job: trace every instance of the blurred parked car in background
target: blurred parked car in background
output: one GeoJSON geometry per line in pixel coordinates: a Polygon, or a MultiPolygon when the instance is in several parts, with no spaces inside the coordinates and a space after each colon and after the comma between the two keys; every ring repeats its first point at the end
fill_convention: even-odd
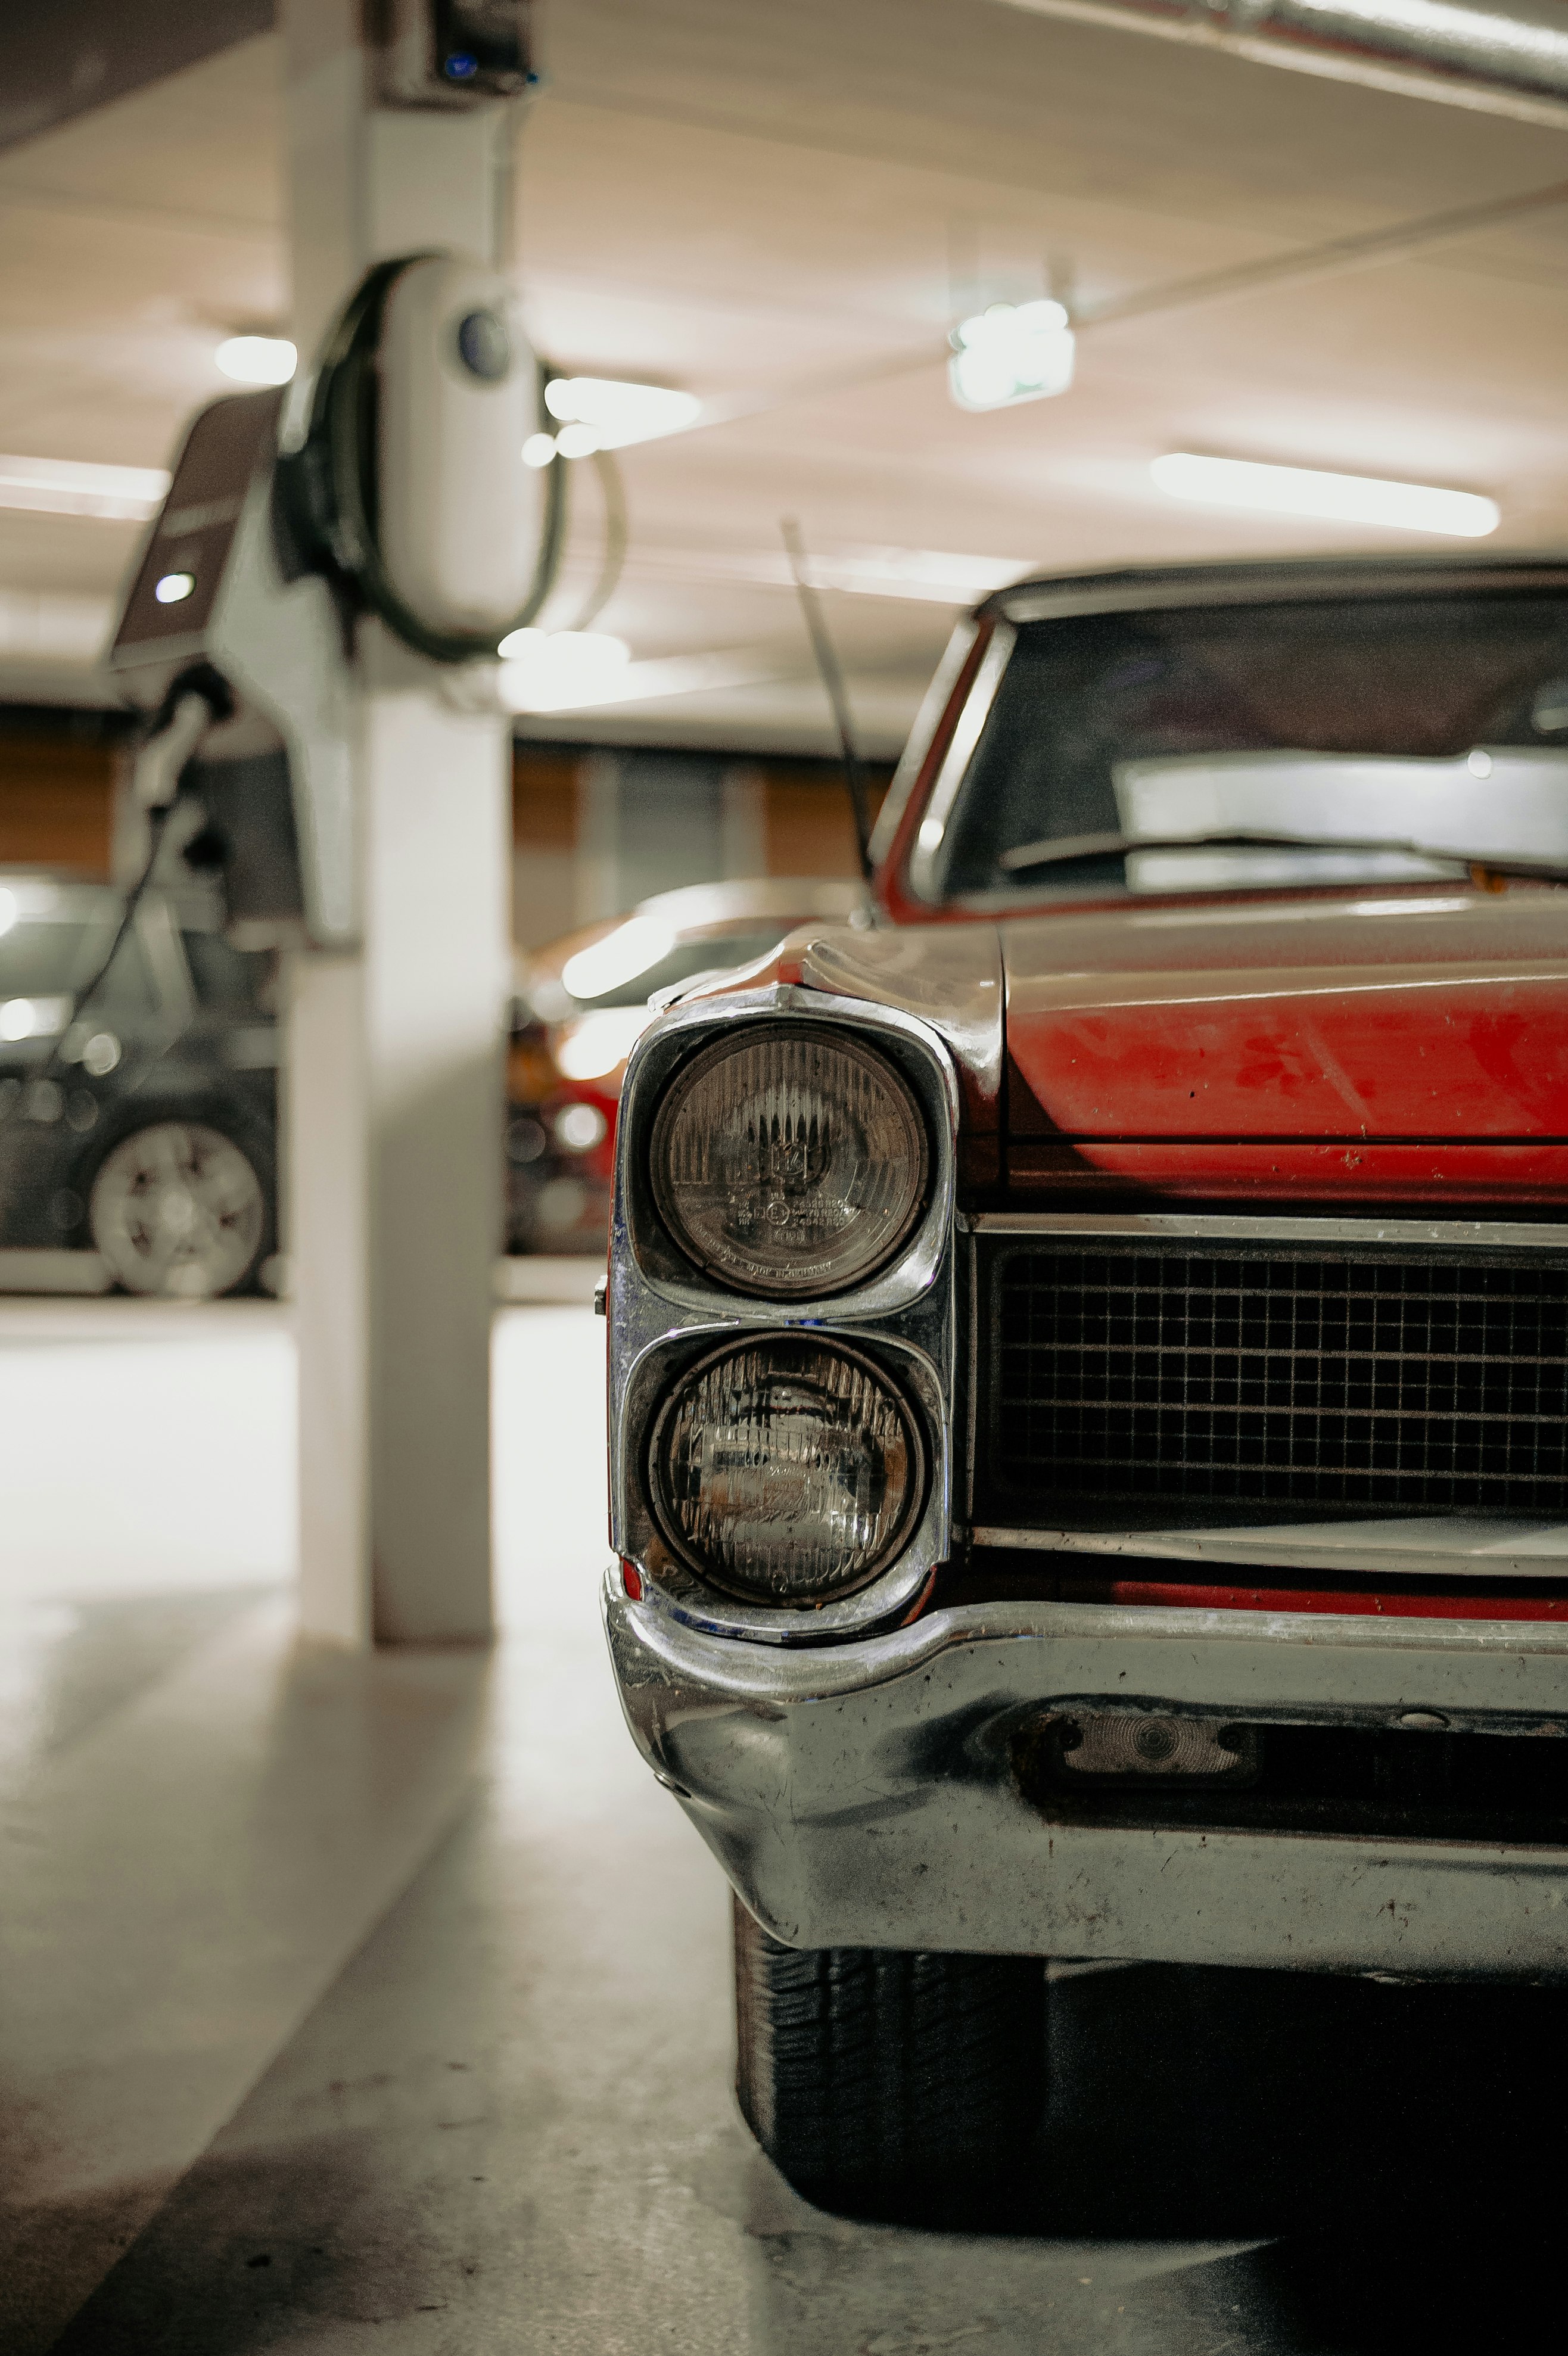
{"type": "MultiPolygon", "coordinates": [[[[110,886],[13,869],[0,872],[0,1250],[8,1256],[84,1248],[100,1256],[88,1280],[145,1294],[204,1297],[256,1285],[276,1247],[276,1030],[269,956],[238,951],[224,938],[217,894],[193,877],[190,887],[147,888],[127,924],[125,895],[110,886]]],[[[48,1264],[10,1259],[13,1274],[37,1290],[48,1281],[48,1264]]]]}
{"type": "MultiPolygon", "coordinates": [[[[272,958],[228,943],[219,894],[197,874],[145,889],[117,948],[127,903],[119,889],[36,871],[0,870],[0,1288],[91,1290],[116,1284],[134,1293],[195,1298],[267,1287],[277,1263],[277,1027],[272,958]],[[64,1250],[83,1255],[79,1274],[55,1257],[64,1250]]],[[[603,1254],[606,1246],[616,1114],[627,1054],[650,1018],[649,995],[765,957],[799,923],[846,920],[864,900],[859,885],[843,881],[766,879],[673,890],[521,959],[508,1066],[506,1243],[509,1250],[603,1254]]]]}
{"type": "Polygon", "coordinates": [[[707,974],[731,971],[769,953],[797,925],[816,921],[846,922],[866,903],[861,884],[840,879],[768,878],[699,884],[664,893],[642,902],[628,915],[578,929],[543,949],[521,958],[509,1064],[506,1143],[508,1250],[604,1254],[607,1243],[617,1111],[627,1056],[651,1016],[650,999],[707,974]]]}

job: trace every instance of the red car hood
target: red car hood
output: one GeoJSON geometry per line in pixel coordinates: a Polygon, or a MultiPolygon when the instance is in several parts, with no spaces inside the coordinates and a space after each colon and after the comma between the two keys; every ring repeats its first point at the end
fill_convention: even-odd
{"type": "Polygon", "coordinates": [[[802,928],[768,958],[694,995],[773,980],[906,1007],[941,1032],[959,1068],[965,1101],[962,1172],[969,1187],[1047,1200],[1109,1193],[1134,1198],[1568,1205],[1568,891],[1520,886],[1492,892],[1449,891],[1094,910],[1012,920],[875,930],[802,928]]]}
{"type": "Polygon", "coordinates": [[[1422,1200],[1568,1200],[1568,892],[1516,886],[1499,894],[1466,891],[1093,911],[1014,921],[1001,927],[1006,985],[1008,1175],[1022,1189],[1120,1183],[1187,1196],[1254,1194],[1422,1200]]]}

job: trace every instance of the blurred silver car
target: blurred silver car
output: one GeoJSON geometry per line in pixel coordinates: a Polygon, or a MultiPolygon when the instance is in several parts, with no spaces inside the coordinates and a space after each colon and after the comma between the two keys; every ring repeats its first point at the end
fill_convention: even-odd
{"type": "Polygon", "coordinates": [[[27,870],[0,870],[0,1249],[11,1254],[80,1248],[99,1255],[95,1279],[135,1292],[199,1298],[253,1287],[276,1245],[276,1067],[279,1055],[270,956],[236,949],[224,937],[217,895],[200,882],[145,890],[127,925],[125,896],[115,888],[27,870]]]}

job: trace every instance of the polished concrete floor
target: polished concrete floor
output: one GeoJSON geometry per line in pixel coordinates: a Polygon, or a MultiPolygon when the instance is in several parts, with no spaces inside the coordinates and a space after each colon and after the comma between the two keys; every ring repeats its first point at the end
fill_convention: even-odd
{"type": "Polygon", "coordinates": [[[0,1308],[0,1487],[6,1529],[0,1626],[0,2345],[6,2356],[396,2350],[403,2356],[616,2356],[665,2349],[689,2356],[987,2356],[1526,2349],[1561,2340],[1563,2019],[1556,1996],[1152,1970],[1063,1977],[1051,1987],[1052,2113],[1008,2232],[967,2237],[845,2223],[800,2202],[755,2150],[732,2103],[725,1890],[693,1832],[639,1766],[620,1725],[598,1634],[602,1329],[580,1308],[506,1311],[497,1330],[498,1512],[506,1640],[493,1662],[456,1654],[355,1661],[298,1651],[287,1623],[291,1356],[285,1312],[263,1306],[164,1312],[116,1303],[0,1308]]]}

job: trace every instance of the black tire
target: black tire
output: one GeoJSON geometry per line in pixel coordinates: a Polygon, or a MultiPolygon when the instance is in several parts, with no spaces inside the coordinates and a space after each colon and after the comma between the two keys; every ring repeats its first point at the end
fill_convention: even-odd
{"type": "Polygon", "coordinates": [[[791,1949],[767,1934],[737,1901],[734,1909],[737,2030],[737,2094],[742,2112],[765,2151],[797,2190],[818,2206],[847,2215],[948,2225],[1001,2225],[1016,2204],[1041,2126],[1045,2093],[1045,1970],[1041,1959],[876,1949],[791,1949]]]}

